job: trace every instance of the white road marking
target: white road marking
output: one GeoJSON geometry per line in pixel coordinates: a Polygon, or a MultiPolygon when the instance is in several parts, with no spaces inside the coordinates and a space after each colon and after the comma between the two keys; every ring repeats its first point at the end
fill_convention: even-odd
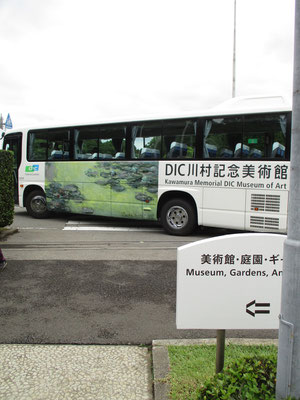
{"type": "Polygon", "coordinates": [[[72,220],[67,222],[63,230],[80,231],[127,231],[125,232],[134,231],[160,231],[163,229],[159,227],[137,227],[105,226],[99,225],[99,222],[95,221],[85,222],[87,221],[74,221],[72,220]]]}

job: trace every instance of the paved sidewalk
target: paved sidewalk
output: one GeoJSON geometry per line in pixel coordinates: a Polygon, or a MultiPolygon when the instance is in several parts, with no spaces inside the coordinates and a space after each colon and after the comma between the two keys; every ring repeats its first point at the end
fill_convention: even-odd
{"type": "Polygon", "coordinates": [[[150,355],[147,348],[135,346],[109,346],[87,345],[11,345],[1,344],[0,349],[0,400],[80,400],[149,400],[153,399],[150,355]]]}
{"type": "MultiPolygon", "coordinates": [[[[153,370],[154,378],[152,377],[151,362],[151,355],[148,348],[139,346],[83,345],[46,345],[0,344],[0,400],[141,400],[168,400],[170,388],[167,378],[169,371],[168,345],[190,345],[215,344],[215,339],[192,339],[190,340],[154,340],[152,344],[153,370]]],[[[271,339],[226,339],[226,344],[230,343],[244,345],[273,344],[277,345],[278,341],[271,339]]]]}

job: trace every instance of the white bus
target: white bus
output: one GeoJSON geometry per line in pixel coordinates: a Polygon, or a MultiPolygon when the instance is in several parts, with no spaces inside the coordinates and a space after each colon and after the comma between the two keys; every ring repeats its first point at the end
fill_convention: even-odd
{"type": "Polygon", "coordinates": [[[21,207],[25,206],[29,214],[36,218],[45,218],[55,211],[81,214],[151,220],[159,220],[168,233],[176,235],[188,235],[198,226],[220,227],[252,231],[287,232],[287,211],[289,184],[291,119],[291,109],[280,96],[264,98],[236,98],[218,107],[194,116],[183,116],[176,118],[142,119],[81,125],[22,129],[6,133],[3,139],[3,149],[13,150],[15,157],[15,200],[21,207]]]}

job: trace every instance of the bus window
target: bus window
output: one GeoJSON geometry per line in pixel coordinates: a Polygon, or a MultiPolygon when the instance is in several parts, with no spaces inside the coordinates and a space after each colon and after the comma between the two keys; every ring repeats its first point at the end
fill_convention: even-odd
{"type": "Polygon", "coordinates": [[[143,124],[132,126],[132,142],[131,157],[134,159],[157,159],[161,158],[161,141],[162,127],[161,123],[157,124],[157,123],[148,122],[143,124]]]}
{"type": "Polygon", "coordinates": [[[193,121],[179,120],[175,121],[169,121],[164,123],[163,132],[163,158],[173,159],[182,158],[186,158],[190,159],[195,157],[195,147],[196,129],[197,123],[193,121]]]}
{"type": "Polygon", "coordinates": [[[249,146],[249,157],[254,159],[257,158],[278,158],[285,159],[286,135],[286,115],[280,115],[277,114],[273,115],[244,116],[244,136],[243,140],[244,146],[249,146]]]}
{"type": "Polygon", "coordinates": [[[28,136],[28,161],[46,161],[47,159],[47,135],[45,135],[45,132],[30,132],[28,136]]]}
{"type": "Polygon", "coordinates": [[[126,126],[111,126],[106,127],[101,127],[100,131],[99,148],[99,159],[111,159],[116,158],[120,159],[125,158],[126,138],[126,126]]]}
{"type": "Polygon", "coordinates": [[[121,126],[105,127],[90,127],[86,126],[75,130],[75,146],[74,155],[76,160],[85,160],[89,159],[98,160],[107,160],[115,158],[120,159],[125,158],[125,147],[126,127],[121,126]]]}
{"type": "Polygon", "coordinates": [[[99,140],[99,134],[100,136],[99,128],[91,127],[83,127],[79,129],[75,129],[74,134],[74,156],[75,160],[82,160],[93,159],[91,158],[97,159],[99,150],[98,148],[99,140]]]}
{"type": "Polygon", "coordinates": [[[48,160],[70,160],[70,130],[54,130],[50,130],[47,132],[48,144],[48,160]]]}
{"type": "Polygon", "coordinates": [[[243,148],[242,141],[242,118],[233,118],[215,118],[210,120],[206,120],[204,125],[203,146],[204,158],[239,158],[246,155],[247,151],[247,148],[243,148]]]}

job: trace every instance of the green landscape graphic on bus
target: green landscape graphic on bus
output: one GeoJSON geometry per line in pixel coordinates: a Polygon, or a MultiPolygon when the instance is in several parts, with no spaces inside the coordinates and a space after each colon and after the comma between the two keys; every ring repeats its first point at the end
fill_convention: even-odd
{"type": "Polygon", "coordinates": [[[45,187],[48,209],[54,211],[93,215],[143,219],[156,220],[158,182],[158,161],[131,162],[95,161],[93,162],[47,162],[45,187]]]}

